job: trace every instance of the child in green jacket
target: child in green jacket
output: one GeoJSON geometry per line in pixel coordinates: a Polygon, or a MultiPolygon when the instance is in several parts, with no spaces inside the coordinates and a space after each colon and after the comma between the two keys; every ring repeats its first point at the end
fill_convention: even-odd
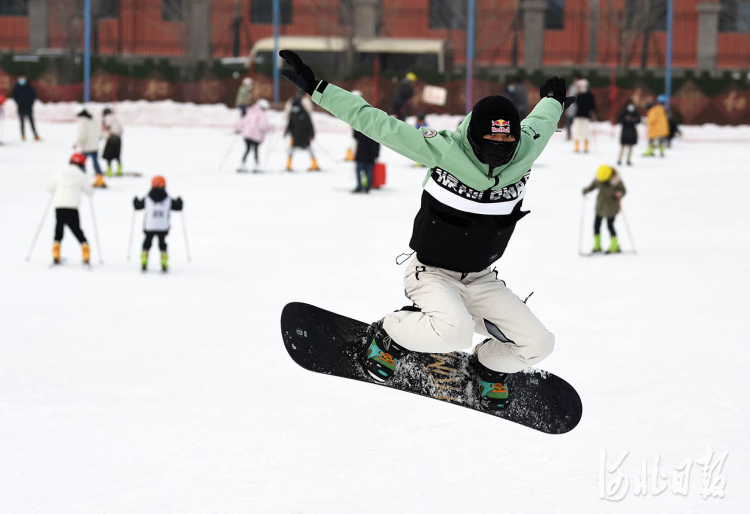
{"type": "Polygon", "coordinates": [[[516,225],[528,212],[521,210],[531,167],[554,133],[566,102],[565,80],[553,77],[540,88],[541,101],[522,122],[514,103],[499,94],[481,99],[455,132],[416,127],[400,121],[369,105],[364,99],[317,78],[294,52],[284,50],[279,53],[294,69],[284,69],[282,75],[311,96],[313,101],[366,136],[403,155],[430,168],[424,180],[421,207],[415,219],[410,246],[417,254],[407,266],[405,277],[406,294],[416,306],[389,314],[372,325],[368,335],[369,345],[362,363],[373,379],[382,382],[392,379],[400,359],[410,351],[444,353],[471,348],[475,331],[489,337],[476,347],[478,383],[485,407],[494,410],[504,409],[508,402],[507,376],[535,364],[550,354],[554,345],[554,336],[489,267],[503,254],[516,225]]]}
{"type": "Polygon", "coordinates": [[[616,170],[612,166],[603,165],[598,168],[596,177],[589,186],[583,189],[583,196],[595,189],[599,190],[595,211],[594,234],[594,245],[592,252],[597,253],[602,251],[600,230],[603,219],[607,219],[607,224],[611,239],[610,245],[606,253],[619,253],[621,250],[618,243],[617,236],[614,226],[615,217],[620,211],[620,200],[626,193],[625,186],[616,170]]]}

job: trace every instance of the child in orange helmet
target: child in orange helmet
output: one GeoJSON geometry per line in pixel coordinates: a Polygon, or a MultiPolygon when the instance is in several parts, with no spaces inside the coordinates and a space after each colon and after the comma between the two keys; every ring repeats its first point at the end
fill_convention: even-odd
{"type": "Polygon", "coordinates": [[[142,271],[146,271],[148,263],[148,257],[153,238],[158,237],[161,254],[161,263],[162,271],[166,272],[168,268],[168,259],[166,239],[170,226],[169,215],[172,210],[181,211],[183,207],[183,201],[179,196],[175,199],[170,198],[165,189],[166,181],[163,176],[157,175],[151,181],[151,191],[142,199],[136,197],[132,200],[135,210],[144,210],[144,230],[145,236],[142,248],[141,259],[142,271]]]}

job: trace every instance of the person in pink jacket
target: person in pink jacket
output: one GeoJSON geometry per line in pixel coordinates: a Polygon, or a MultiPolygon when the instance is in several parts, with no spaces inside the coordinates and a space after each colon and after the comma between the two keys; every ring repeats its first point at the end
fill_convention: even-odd
{"type": "Polygon", "coordinates": [[[242,120],[241,131],[243,137],[245,141],[246,150],[243,156],[241,165],[237,172],[247,172],[245,165],[247,157],[251,150],[254,149],[255,165],[254,163],[253,172],[259,172],[258,146],[263,142],[266,133],[270,131],[272,128],[268,121],[266,111],[270,106],[268,101],[264,99],[258,99],[248,110],[242,120]]]}

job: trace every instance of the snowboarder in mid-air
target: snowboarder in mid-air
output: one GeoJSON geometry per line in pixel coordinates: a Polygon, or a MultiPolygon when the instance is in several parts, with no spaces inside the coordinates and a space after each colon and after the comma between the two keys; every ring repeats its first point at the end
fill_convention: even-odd
{"type": "Polygon", "coordinates": [[[170,211],[181,211],[183,207],[183,200],[179,197],[175,199],[170,198],[165,189],[167,180],[162,176],[154,176],[151,182],[152,187],[147,196],[142,199],[134,196],[133,203],[135,210],[145,209],[144,216],[144,228],[145,238],[142,246],[141,261],[142,272],[147,270],[149,252],[154,237],[158,238],[161,255],[161,267],[163,272],[168,271],[168,259],[166,238],[170,228],[170,221],[169,217],[170,211]]]}
{"type": "Polygon", "coordinates": [[[429,166],[419,212],[416,217],[410,245],[416,252],[405,273],[406,294],[415,305],[387,315],[372,325],[368,337],[369,345],[362,363],[375,381],[388,381],[397,373],[399,361],[410,352],[446,353],[471,347],[475,330],[489,338],[476,347],[478,384],[482,402],[491,410],[503,410],[512,396],[505,383],[509,374],[519,372],[550,355],[554,345],[554,336],[536,317],[524,302],[511,292],[490,267],[504,252],[517,222],[529,212],[521,210],[531,166],[541,153],[555,130],[566,103],[565,79],[553,77],[540,88],[541,100],[522,123],[517,110],[509,99],[496,95],[480,99],[455,132],[446,130],[418,129],[370,106],[365,100],[316,77],[311,69],[292,51],[282,50],[279,55],[294,69],[285,69],[282,75],[311,96],[313,101],[370,138],[413,160],[429,166]]]}

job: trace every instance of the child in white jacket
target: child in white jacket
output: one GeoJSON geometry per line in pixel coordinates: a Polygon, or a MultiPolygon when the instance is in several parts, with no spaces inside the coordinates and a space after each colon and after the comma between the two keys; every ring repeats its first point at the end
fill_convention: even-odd
{"type": "Polygon", "coordinates": [[[53,264],[60,264],[61,260],[60,247],[65,225],[69,227],[81,245],[82,251],[82,259],[84,264],[90,264],[90,251],[87,240],[80,227],[78,208],[80,204],[82,192],[89,196],[93,195],[93,189],[90,183],[85,179],[85,168],[86,156],[80,153],[76,153],[71,157],[69,166],[57,172],[48,183],[47,190],[54,195],[53,199],[56,215],[56,223],[53,248],[53,264]]]}
{"type": "Polygon", "coordinates": [[[98,125],[85,107],[77,114],[78,121],[77,126],[77,136],[75,145],[84,156],[92,158],[96,176],[95,178],[94,187],[106,187],[100,166],[98,160],[99,142],[101,135],[98,125]]]}

